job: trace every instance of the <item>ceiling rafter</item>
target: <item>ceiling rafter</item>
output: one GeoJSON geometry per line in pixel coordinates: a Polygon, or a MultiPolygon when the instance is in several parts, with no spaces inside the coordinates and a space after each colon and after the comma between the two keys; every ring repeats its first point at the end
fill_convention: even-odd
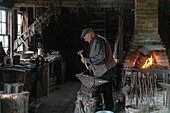
{"type": "Polygon", "coordinates": [[[121,6],[125,7],[130,9],[134,7],[134,0],[11,0],[15,3],[15,7],[49,7],[51,5],[55,5],[57,7],[64,7],[68,8],[81,7],[92,7],[97,6],[95,7],[110,8],[115,8],[119,6],[121,3],[121,6]]]}

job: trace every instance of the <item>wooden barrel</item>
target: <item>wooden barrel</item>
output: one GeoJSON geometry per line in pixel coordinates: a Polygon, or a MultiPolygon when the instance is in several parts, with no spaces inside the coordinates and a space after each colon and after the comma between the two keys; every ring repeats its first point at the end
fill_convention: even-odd
{"type": "Polygon", "coordinates": [[[1,108],[0,106],[1,113],[28,113],[29,96],[29,92],[26,91],[21,93],[5,94],[0,94],[0,100],[1,108]]]}

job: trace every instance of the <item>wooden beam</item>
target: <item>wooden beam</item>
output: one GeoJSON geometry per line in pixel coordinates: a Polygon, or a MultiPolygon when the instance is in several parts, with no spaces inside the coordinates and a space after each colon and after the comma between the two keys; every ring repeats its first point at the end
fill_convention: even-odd
{"type": "Polygon", "coordinates": [[[70,8],[81,7],[94,7],[111,8],[117,8],[119,4],[121,4],[123,8],[124,7],[130,8],[130,9],[134,7],[134,0],[120,0],[122,1],[118,0],[97,0],[93,2],[94,1],[87,0],[89,1],[85,0],[61,0],[63,1],[55,0],[57,1],[53,0],[33,0],[35,1],[31,0],[13,0],[15,3],[15,7],[47,7],[51,6],[62,7],[70,8]]]}

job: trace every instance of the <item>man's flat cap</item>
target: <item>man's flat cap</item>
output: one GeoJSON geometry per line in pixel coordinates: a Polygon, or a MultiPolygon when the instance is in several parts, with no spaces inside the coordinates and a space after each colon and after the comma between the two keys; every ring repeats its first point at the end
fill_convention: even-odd
{"type": "Polygon", "coordinates": [[[81,39],[83,39],[86,34],[94,31],[90,28],[86,28],[82,31],[81,35],[81,39]]]}

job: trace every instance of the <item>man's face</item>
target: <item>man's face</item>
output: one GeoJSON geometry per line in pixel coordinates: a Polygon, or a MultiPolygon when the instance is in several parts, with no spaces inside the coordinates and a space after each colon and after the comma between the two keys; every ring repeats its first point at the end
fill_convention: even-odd
{"type": "Polygon", "coordinates": [[[92,37],[91,33],[87,33],[84,37],[83,39],[87,42],[91,43],[90,42],[92,39],[92,37]]]}

